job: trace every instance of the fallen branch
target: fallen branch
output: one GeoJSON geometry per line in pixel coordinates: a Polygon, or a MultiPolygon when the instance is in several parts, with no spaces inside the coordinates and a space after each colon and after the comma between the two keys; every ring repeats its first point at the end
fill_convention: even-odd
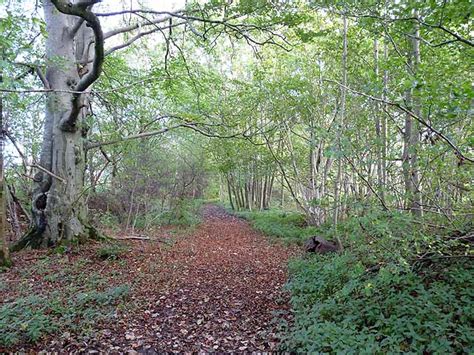
{"type": "Polygon", "coordinates": [[[112,239],[121,240],[149,240],[152,238],[145,236],[135,236],[131,235],[133,236],[116,237],[112,237],[112,239]]]}

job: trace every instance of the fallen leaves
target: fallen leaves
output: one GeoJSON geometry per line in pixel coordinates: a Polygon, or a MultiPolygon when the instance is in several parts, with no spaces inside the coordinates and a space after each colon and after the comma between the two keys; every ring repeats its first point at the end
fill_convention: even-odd
{"type": "Polygon", "coordinates": [[[205,221],[191,237],[180,239],[165,257],[174,266],[170,269],[170,283],[174,285],[165,296],[153,296],[161,302],[155,302],[151,311],[160,315],[153,320],[160,325],[161,339],[156,349],[164,351],[253,351],[276,350],[277,340],[275,336],[276,324],[272,322],[275,313],[286,314],[288,303],[279,301],[286,296],[281,289],[286,280],[286,262],[291,253],[289,249],[280,245],[271,244],[263,237],[251,229],[246,222],[228,215],[217,207],[208,207],[205,211],[205,221]]]}
{"type": "MultiPolygon", "coordinates": [[[[160,248],[160,243],[154,243],[152,238],[148,241],[134,240],[126,241],[131,250],[122,263],[108,263],[103,271],[115,283],[118,277],[133,281],[130,303],[125,310],[117,310],[116,320],[99,323],[93,337],[84,340],[82,335],[67,333],[68,345],[67,351],[141,352],[146,351],[171,352],[184,352],[237,351],[244,352],[277,350],[278,340],[275,334],[278,322],[274,322],[275,314],[282,318],[288,318],[288,307],[287,296],[281,289],[286,281],[286,266],[288,258],[295,253],[293,249],[271,242],[255,231],[244,221],[229,215],[223,209],[208,205],[204,210],[204,222],[191,234],[180,235],[170,248],[160,248]]],[[[58,351],[65,350],[64,341],[50,339],[36,346],[24,345],[21,349],[58,351]]],[[[93,269],[98,267],[95,261],[83,266],[93,269]]]]}

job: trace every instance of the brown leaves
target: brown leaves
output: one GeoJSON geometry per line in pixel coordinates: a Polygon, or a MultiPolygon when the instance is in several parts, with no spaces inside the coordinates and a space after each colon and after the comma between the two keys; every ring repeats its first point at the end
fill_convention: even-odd
{"type": "Polygon", "coordinates": [[[215,207],[208,207],[205,211],[206,220],[193,235],[180,240],[165,258],[170,261],[165,263],[175,265],[170,271],[170,282],[173,286],[165,296],[155,296],[160,302],[154,304],[154,308],[151,312],[160,314],[153,320],[161,329],[161,338],[156,349],[171,351],[181,350],[190,351],[261,351],[277,349],[272,322],[274,311],[285,311],[288,305],[277,301],[283,297],[282,287],[286,280],[286,262],[291,251],[281,245],[271,245],[244,222],[226,214],[222,210],[215,207]]]}
{"type": "MultiPolygon", "coordinates": [[[[126,243],[132,250],[118,262],[99,261],[89,247],[79,258],[91,260],[83,266],[81,272],[97,270],[113,284],[126,282],[132,284],[130,299],[125,309],[117,309],[116,318],[98,323],[93,333],[86,338],[78,334],[68,334],[68,351],[139,352],[143,351],[180,352],[238,351],[243,352],[277,350],[275,314],[288,315],[287,297],[281,289],[286,281],[286,261],[293,251],[284,246],[268,242],[266,238],[252,230],[246,222],[226,214],[224,210],[211,206],[204,209],[205,220],[194,233],[178,236],[175,244],[169,248],[161,248],[159,242],[133,240],[126,243]]],[[[64,350],[64,342],[58,341],[61,336],[57,335],[37,346],[25,345],[23,349],[50,350],[64,350]]],[[[34,279],[42,287],[50,287],[46,280],[34,279]]],[[[69,262],[74,263],[79,256],[69,262]]]]}

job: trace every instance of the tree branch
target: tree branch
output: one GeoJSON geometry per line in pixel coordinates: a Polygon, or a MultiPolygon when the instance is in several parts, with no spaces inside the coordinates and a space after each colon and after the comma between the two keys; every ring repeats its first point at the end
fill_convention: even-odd
{"type": "Polygon", "coordinates": [[[357,95],[365,97],[370,99],[374,101],[380,102],[397,108],[404,112],[413,118],[421,124],[437,135],[449,145],[454,151],[459,160],[463,161],[467,161],[474,164],[474,159],[467,156],[461,152],[459,148],[447,137],[441,132],[432,126],[423,119],[405,107],[397,103],[385,100],[381,98],[375,97],[369,94],[358,91],[346,86],[339,82],[335,80],[323,79],[323,81],[334,83],[348,90],[357,95]]]}
{"type": "Polygon", "coordinates": [[[154,25],[168,21],[172,16],[168,15],[161,18],[159,18],[151,20],[144,22],[138,23],[113,30],[109,31],[104,34],[104,39],[107,39],[116,35],[123,33],[129,32],[140,28],[145,26],[154,25]]]}
{"type": "Polygon", "coordinates": [[[74,38],[77,33],[81,27],[84,22],[84,19],[82,18],[80,18],[74,25],[72,29],[71,29],[69,34],[71,38],[74,38]]]}
{"type": "Polygon", "coordinates": [[[35,168],[36,168],[56,179],[61,182],[65,184],[66,182],[67,181],[63,178],[57,175],[50,171],[38,164],[31,164],[30,167],[35,168]]]}
{"type": "Polygon", "coordinates": [[[188,124],[179,124],[174,126],[168,127],[158,130],[131,135],[116,139],[108,141],[102,142],[96,142],[90,143],[86,145],[86,149],[92,149],[101,147],[109,145],[112,145],[124,142],[129,140],[133,140],[137,139],[146,138],[162,134],[177,128],[186,126],[188,124]]]}
{"type": "MultiPolygon", "coordinates": [[[[74,91],[83,92],[93,83],[99,78],[101,72],[104,59],[104,36],[100,22],[98,18],[90,9],[91,6],[102,1],[100,0],[87,0],[80,1],[74,4],[61,0],[51,0],[59,12],[69,15],[77,16],[83,19],[93,31],[94,35],[94,57],[92,67],[88,74],[83,77],[74,88],[74,91]]],[[[82,93],[74,94],[73,95],[71,112],[61,120],[60,126],[63,131],[74,131],[76,128],[76,121],[83,106],[82,103],[82,93]]]]}
{"type": "MultiPolygon", "coordinates": [[[[380,20],[386,23],[392,23],[402,21],[415,21],[419,22],[423,26],[431,28],[438,29],[448,34],[453,37],[458,41],[472,47],[474,46],[474,42],[471,40],[463,37],[457,33],[447,28],[442,25],[442,19],[436,24],[431,24],[424,21],[421,17],[417,16],[406,17],[398,18],[393,18],[385,16],[381,16],[377,14],[359,14],[346,14],[346,16],[358,18],[370,18],[380,20]]],[[[336,11],[332,11],[339,15],[344,15],[341,13],[336,11]]],[[[449,42],[443,42],[445,44],[449,42]]]]}
{"type": "Polygon", "coordinates": [[[142,37],[151,34],[155,32],[162,31],[166,29],[179,26],[185,24],[185,22],[179,22],[181,23],[177,23],[163,27],[157,27],[144,32],[139,32],[138,34],[131,38],[127,41],[123,43],[110,48],[106,50],[105,55],[106,56],[107,56],[116,51],[124,48],[129,46],[142,37]]]}

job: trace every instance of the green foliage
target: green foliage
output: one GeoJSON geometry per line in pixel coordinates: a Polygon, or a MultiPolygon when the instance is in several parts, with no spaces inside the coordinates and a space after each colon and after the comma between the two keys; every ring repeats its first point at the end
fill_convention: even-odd
{"type": "Polygon", "coordinates": [[[395,264],[385,265],[375,274],[366,271],[363,260],[349,253],[324,257],[316,257],[294,261],[290,266],[291,280],[288,285],[292,295],[291,303],[295,312],[295,323],[288,331],[284,342],[286,350],[296,350],[300,352],[344,352],[348,351],[377,353],[386,352],[404,352],[408,351],[441,353],[464,352],[468,353],[474,351],[474,339],[472,326],[474,310],[473,299],[474,282],[472,265],[456,264],[445,266],[439,270],[419,274],[395,264]]]}
{"type": "MultiPolygon", "coordinates": [[[[294,323],[287,327],[283,338],[284,350],[301,352],[322,353],[360,352],[365,353],[421,352],[438,353],[472,352],[474,348],[473,318],[474,310],[474,267],[462,257],[450,259],[436,258],[426,263],[414,262],[418,254],[443,255],[452,251],[468,253],[467,247],[438,236],[434,231],[425,232],[421,227],[417,226],[405,214],[374,211],[363,216],[351,218],[342,223],[338,229],[346,248],[344,253],[321,256],[312,256],[290,262],[290,280],[287,286],[291,293],[291,302],[295,315],[294,323]]],[[[334,229],[323,225],[317,232],[328,239],[333,236],[334,229]]]]}
{"type": "Polygon", "coordinates": [[[106,319],[111,317],[115,308],[129,293],[129,285],[121,285],[116,287],[112,287],[103,291],[95,290],[90,290],[86,292],[76,293],[75,296],[67,297],[64,291],[55,291],[43,296],[37,295],[17,298],[14,302],[4,304],[0,309],[0,346],[10,346],[23,341],[36,342],[46,335],[62,331],[84,331],[89,326],[102,319],[106,319]]]}
{"type": "Polygon", "coordinates": [[[44,335],[53,332],[57,327],[49,316],[45,314],[46,309],[45,300],[37,296],[32,296],[18,299],[13,303],[5,305],[0,308],[0,344],[8,346],[19,342],[23,336],[27,339],[34,342],[38,340],[44,335]]]}
{"type": "Polygon", "coordinates": [[[200,221],[200,209],[203,203],[203,200],[195,199],[196,200],[185,199],[181,199],[169,210],[164,212],[159,216],[159,220],[161,224],[177,226],[184,227],[191,227],[197,225],[200,221]]]}
{"type": "Polygon", "coordinates": [[[268,210],[270,211],[254,212],[245,211],[243,212],[236,212],[236,215],[250,221],[252,226],[256,229],[269,236],[278,238],[286,242],[294,242],[301,244],[306,239],[316,233],[317,229],[311,226],[307,226],[305,219],[305,216],[299,213],[274,210],[268,210]]]}
{"type": "Polygon", "coordinates": [[[98,222],[99,224],[100,225],[113,230],[117,230],[119,227],[119,221],[118,217],[113,214],[109,211],[105,211],[105,212],[99,214],[98,222]]]}
{"type": "Polygon", "coordinates": [[[117,259],[127,252],[128,252],[128,248],[120,244],[116,243],[111,243],[113,244],[107,244],[103,246],[97,250],[97,255],[102,259],[117,259]]]}

